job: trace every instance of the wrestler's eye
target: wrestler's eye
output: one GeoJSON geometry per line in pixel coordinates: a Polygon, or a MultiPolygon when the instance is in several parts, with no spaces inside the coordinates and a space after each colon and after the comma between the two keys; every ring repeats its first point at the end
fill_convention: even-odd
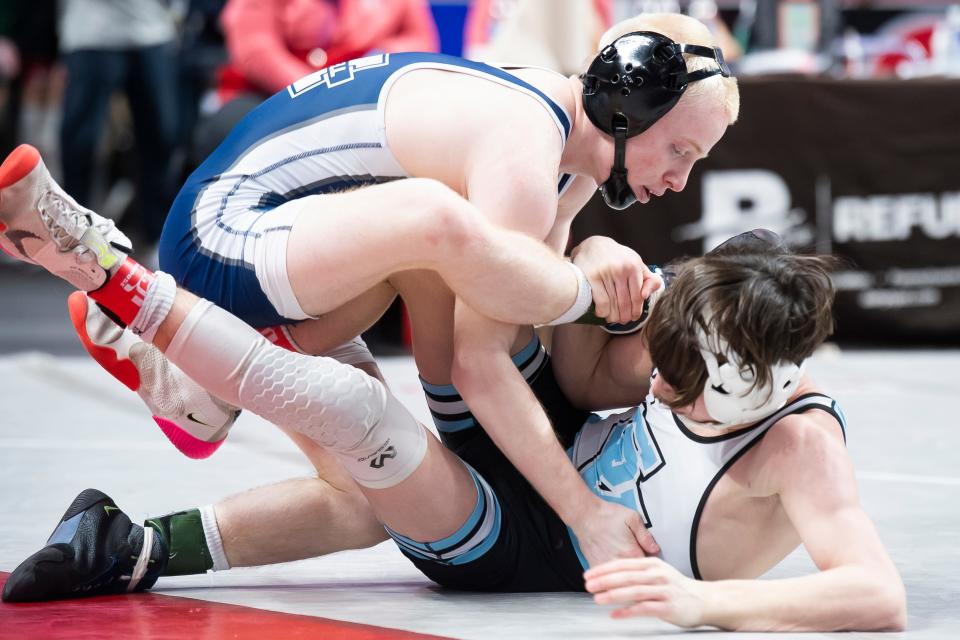
{"type": "Polygon", "coordinates": [[[686,155],[686,150],[682,149],[677,145],[673,144],[672,147],[673,154],[678,157],[682,157],[686,155]]]}

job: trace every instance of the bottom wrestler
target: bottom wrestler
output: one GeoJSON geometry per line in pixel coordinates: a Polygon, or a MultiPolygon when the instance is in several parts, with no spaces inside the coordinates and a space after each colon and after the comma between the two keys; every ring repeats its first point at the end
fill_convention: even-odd
{"type": "MultiPolygon", "coordinates": [[[[682,626],[710,625],[742,630],[899,630],[906,625],[905,596],[901,580],[858,499],[852,465],[844,447],[845,423],[837,404],[803,375],[803,363],[830,331],[832,291],[824,260],[774,249],[720,252],[677,265],[675,277],[640,334],[612,339],[591,327],[563,327],[556,332],[553,364],[535,343],[518,358],[587,485],[602,498],[636,509],[661,545],[662,557],[616,561],[586,570],[573,536],[478,428],[448,429],[443,438],[457,458],[428,439],[427,451],[404,482],[374,490],[353,456],[342,456],[342,437],[329,432],[369,424],[361,411],[330,415],[329,405],[312,402],[315,385],[332,385],[313,364],[321,359],[288,355],[232,316],[180,292],[174,307],[168,358],[216,395],[299,432],[332,449],[363,487],[368,506],[337,511],[367,531],[375,515],[410,561],[438,584],[464,589],[508,591],[588,589],[600,603],[623,604],[620,615],[651,615],[682,626]],[[802,542],[820,570],[812,575],[780,580],[755,580],[802,542]],[[601,419],[571,406],[622,406],[625,398],[642,399],[651,362],[655,367],[645,401],[633,409],[601,419]],[[446,488],[445,495],[426,503],[407,490],[408,480],[446,488]],[[410,533],[412,519],[447,530],[441,537],[410,533]],[[278,377],[291,380],[303,391],[292,394],[275,384],[278,377]]],[[[168,549],[193,550],[198,567],[205,564],[206,545],[178,541],[204,517],[175,514],[134,527],[100,494],[85,491],[66,514],[46,547],[22,564],[8,581],[6,599],[63,596],[85,569],[81,560],[100,544],[115,544],[104,580],[132,590],[149,586],[171,565],[168,549]]],[[[373,468],[391,463],[391,441],[402,447],[414,439],[412,426],[382,421],[372,426],[388,436],[384,445],[361,460],[373,468]]],[[[426,388],[436,414],[457,404],[454,388],[426,388]]],[[[368,409],[362,379],[341,395],[368,409]]],[[[87,572],[82,582],[97,591],[87,572]]],[[[348,509],[359,507],[354,495],[348,509]]]]}

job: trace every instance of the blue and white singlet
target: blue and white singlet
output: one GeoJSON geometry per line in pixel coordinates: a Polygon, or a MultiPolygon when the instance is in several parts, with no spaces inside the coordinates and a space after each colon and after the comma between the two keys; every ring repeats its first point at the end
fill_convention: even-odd
{"type": "MultiPolygon", "coordinates": [[[[404,53],[375,55],[331,66],[299,80],[273,96],[246,116],[202,165],[190,176],[171,208],[160,243],[160,267],[173,275],[180,285],[220,305],[254,326],[267,326],[289,321],[270,303],[261,286],[265,276],[259,272],[263,251],[272,251],[271,242],[285,242],[292,220],[276,210],[297,198],[410,177],[391,153],[385,132],[385,103],[391,85],[405,73],[419,69],[436,69],[476,76],[519,91],[540,102],[555,122],[564,142],[569,134],[572,120],[562,107],[537,88],[499,68],[439,54],[404,53]]],[[[569,175],[557,176],[560,193],[573,181],[569,175]]]]}

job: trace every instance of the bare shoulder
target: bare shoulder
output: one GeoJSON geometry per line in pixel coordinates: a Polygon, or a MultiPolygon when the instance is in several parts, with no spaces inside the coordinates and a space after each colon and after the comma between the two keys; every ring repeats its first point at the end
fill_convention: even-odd
{"type": "Polygon", "coordinates": [[[766,494],[781,493],[786,489],[806,486],[811,488],[820,486],[825,482],[836,483],[839,476],[852,476],[852,464],[845,445],[843,430],[835,417],[826,411],[812,409],[805,412],[788,415],[772,426],[753,453],[752,464],[755,470],[756,489],[766,494]]]}
{"type": "Polygon", "coordinates": [[[387,136],[392,146],[415,139],[421,148],[431,148],[435,151],[438,143],[464,153],[483,147],[510,143],[510,157],[549,152],[558,158],[562,147],[562,139],[552,114],[540,100],[527,91],[518,90],[521,85],[513,85],[486,77],[433,69],[411,71],[396,82],[387,99],[386,116],[387,136]]]}
{"type": "Polygon", "coordinates": [[[512,74],[543,92],[567,111],[568,114],[572,114],[575,107],[575,99],[571,87],[570,78],[548,69],[533,67],[525,67],[511,70],[512,74]]]}
{"type": "Polygon", "coordinates": [[[572,178],[573,182],[565,192],[560,201],[561,216],[572,218],[583,208],[598,189],[597,183],[590,177],[583,175],[577,175],[572,178]]]}
{"type": "Polygon", "coordinates": [[[765,436],[765,442],[772,450],[780,455],[791,455],[795,452],[836,445],[844,448],[844,436],[842,428],[836,418],[830,413],[815,408],[802,413],[791,414],[779,420],[765,436]]]}

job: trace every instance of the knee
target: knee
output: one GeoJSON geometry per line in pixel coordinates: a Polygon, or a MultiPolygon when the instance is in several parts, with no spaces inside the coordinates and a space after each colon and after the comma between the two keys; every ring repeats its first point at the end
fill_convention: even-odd
{"type": "Polygon", "coordinates": [[[445,185],[435,180],[416,180],[417,209],[423,213],[423,225],[421,237],[428,247],[438,251],[441,255],[460,256],[470,246],[484,238],[484,229],[482,217],[475,207],[459,194],[445,185]]]}

